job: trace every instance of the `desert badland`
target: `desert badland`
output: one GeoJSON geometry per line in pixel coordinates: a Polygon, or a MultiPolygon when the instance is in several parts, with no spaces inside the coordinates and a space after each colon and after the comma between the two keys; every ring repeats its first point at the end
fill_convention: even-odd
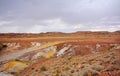
{"type": "Polygon", "coordinates": [[[89,32],[83,32],[67,33],[55,32],[51,32],[36,34],[28,33],[30,34],[21,33],[23,34],[15,33],[10,33],[6,34],[2,33],[0,35],[0,76],[120,76],[120,33],[119,31],[115,32],[104,32],[106,31],[100,32],[93,32],[87,31],[89,32]]]}

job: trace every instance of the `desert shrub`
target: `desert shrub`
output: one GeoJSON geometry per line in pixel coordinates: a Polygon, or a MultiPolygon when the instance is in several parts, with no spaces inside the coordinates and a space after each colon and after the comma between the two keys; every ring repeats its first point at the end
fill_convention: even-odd
{"type": "Polygon", "coordinates": [[[69,55],[68,60],[72,59],[72,56],[70,56],[69,55]]]}
{"type": "Polygon", "coordinates": [[[120,71],[110,71],[106,72],[102,72],[98,75],[101,76],[120,76],[120,71]]]}
{"type": "Polygon", "coordinates": [[[56,74],[57,72],[58,74],[62,72],[61,71],[57,69],[52,72],[54,73],[56,74]]]}
{"type": "Polygon", "coordinates": [[[73,73],[76,71],[74,70],[69,71],[72,73],[73,73]]]}
{"type": "Polygon", "coordinates": [[[59,74],[62,72],[58,69],[57,69],[53,71],[53,74],[56,76],[61,76],[59,74]]]}
{"type": "Polygon", "coordinates": [[[91,67],[87,67],[83,69],[82,69],[80,73],[80,76],[88,76],[88,73],[91,73],[92,76],[95,76],[99,74],[99,72],[90,68],[91,67]]]}
{"type": "Polygon", "coordinates": [[[88,76],[88,72],[89,73],[93,74],[91,75],[94,76],[98,75],[100,71],[104,69],[104,67],[98,64],[93,64],[91,65],[85,64],[81,66],[83,67],[82,70],[80,72],[80,76],[88,76]]]}
{"type": "Polygon", "coordinates": [[[73,63],[73,65],[78,65],[78,63],[73,63]]]}
{"type": "Polygon", "coordinates": [[[43,66],[39,69],[42,71],[47,71],[46,67],[44,66],[43,66]]]}
{"type": "Polygon", "coordinates": [[[68,67],[66,67],[65,70],[70,70],[70,68],[68,67]]]}
{"type": "Polygon", "coordinates": [[[37,72],[40,70],[37,70],[39,69],[35,70],[37,72]]]}
{"type": "Polygon", "coordinates": [[[105,69],[104,71],[111,71],[120,70],[120,67],[117,65],[113,65],[115,66],[110,66],[105,69]]]}
{"type": "Polygon", "coordinates": [[[93,69],[97,71],[100,71],[104,69],[105,68],[101,65],[97,64],[94,64],[90,67],[93,69]]]}
{"type": "Polygon", "coordinates": [[[81,70],[80,75],[78,76],[87,76],[87,74],[88,70],[81,70]]]}

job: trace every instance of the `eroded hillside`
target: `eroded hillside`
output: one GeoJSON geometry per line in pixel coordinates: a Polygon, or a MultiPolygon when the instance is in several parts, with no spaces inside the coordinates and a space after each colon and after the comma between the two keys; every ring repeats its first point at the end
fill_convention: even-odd
{"type": "Polygon", "coordinates": [[[114,73],[119,76],[120,65],[118,64],[120,60],[119,56],[120,54],[120,47],[119,49],[120,43],[120,32],[110,32],[112,33],[106,32],[79,32],[70,34],[72,33],[66,34],[68,33],[56,33],[28,34],[0,34],[0,75],[5,75],[10,76],[14,75],[27,76],[99,76],[97,75],[103,76],[109,72],[110,72],[111,76],[114,73]],[[114,66],[118,66],[117,71],[116,68],[109,71],[105,66],[107,66],[111,68],[114,68],[114,66]],[[113,57],[113,60],[110,59],[113,57]]]}

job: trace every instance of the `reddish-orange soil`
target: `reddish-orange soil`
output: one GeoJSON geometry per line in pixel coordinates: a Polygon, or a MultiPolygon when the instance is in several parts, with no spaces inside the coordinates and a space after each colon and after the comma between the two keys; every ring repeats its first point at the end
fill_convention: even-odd
{"type": "MultiPolygon", "coordinates": [[[[10,61],[19,61],[24,62],[24,61],[29,63],[27,68],[22,68],[24,69],[16,73],[13,72],[15,71],[9,71],[9,69],[5,70],[8,74],[13,73],[16,75],[18,74],[20,76],[96,76],[93,74],[96,74],[102,76],[109,73],[110,72],[111,75],[115,72],[113,71],[117,72],[116,75],[119,74],[120,68],[115,68],[117,67],[115,66],[120,67],[118,64],[120,60],[120,32],[83,32],[69,33],[51,32],[47,32],[49,33],[33,34],[13,34],[15,33],[7,34],[0,34],[0,50],[1,48],[0,55],[0,69],[1,69],[3,65],[10,61]],[[53,56],[49,57],[49,55],[47,55],[49,51],[55,51],[55,55],[54,53],[53,56]],[[109,71],[110,69],[113,65],[112,71],[109,71]],[[6,47],[3,47],[3,45],[6,45],[6,47]],[[107,68],[104,66],[108,66],[107,68]],[[41,68],[42,66],[42,70],[41,72],[41,68]],[[113,60],[110,59],[113,58],[113,60]]],[[[51,53],[48,54],[52,55],[51,53]]],[[[11,69],[13,68],[12,66],[11,69]]]]}

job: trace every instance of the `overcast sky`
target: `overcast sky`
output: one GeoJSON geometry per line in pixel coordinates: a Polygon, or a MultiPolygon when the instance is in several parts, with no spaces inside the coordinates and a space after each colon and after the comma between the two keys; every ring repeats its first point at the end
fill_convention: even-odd
{"type": "Polygon", "coordinates": [[[85,31],[115,31],[120,30],[120,0],[0,0],[0,33],[31,33],[50,32],[55,32],[53,31],[60,32],[66,32],[85,31]]]}

